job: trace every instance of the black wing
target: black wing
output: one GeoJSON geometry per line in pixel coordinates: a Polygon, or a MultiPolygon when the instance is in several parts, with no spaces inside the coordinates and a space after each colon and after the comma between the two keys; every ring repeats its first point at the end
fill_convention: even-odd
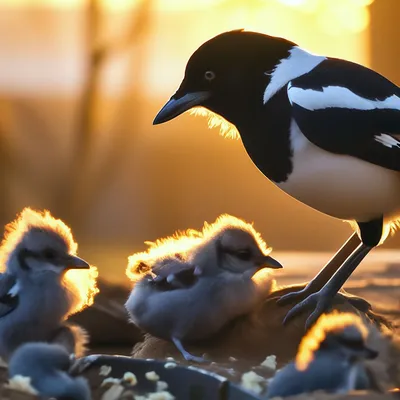
{"type": "Polygon", "coordinates": [[[179,254],[174,256],[168,257],[153,266],[152,271],[156,276],[151,280],[157,289],[164,291],[191,287],[195,282],[196,284],[198,278],[195,274],[195,266],[185,261],[179,254]]]}
{"type": "Polygon", "coordinates": [[[299,128],[309,141],[321,148],[333,153],[350,155],[392,170],[400,171],[400,88],[379,74],[367,68],[357,64],[337,59],[327,59],[310,72],[289,82],[287,90],[288,96],[292,106],[292,115],[299,128]]]}
{"type": "Polygon", "coordinates": [[[19,297],[17,291],[13,291],[17,284],[16,278],[12,275],[3,272],[0,276],[0,318],[12,312],[18,305],[19,301],[19,297]]]}

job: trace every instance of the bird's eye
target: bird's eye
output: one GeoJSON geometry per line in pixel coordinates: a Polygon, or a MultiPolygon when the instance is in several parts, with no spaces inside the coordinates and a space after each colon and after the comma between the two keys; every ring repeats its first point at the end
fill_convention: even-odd
{"type": "Polygon", "coordinates": [[[54,260],[57,256],[56,252],[52,249],[48,248],[44,250],[43,251],[43,257],[48,260],[54,260]]]}
{"type": "Polygon", "coordinates": [[[240,259],[244,261],[246,261],[250,260],[251,256],[251,252],[249,250],[245,249],[246,250],[241,250],[236,253],[236,256],[240,259]]]}
{"type": "Polygon", "coordinates": [[[204,77],[207,81],[211,81],[215,79],[216,75],[215,72],[211,71],[206,71],[204,75],[204,77]]]}
{"type": "Polygon", "coordinates": [[[348,347],[355,349],[363,349],[365,345],[363,340],[361,338],[359,339],[355,339],[339,338],[339,342],[345,346],[348,347]]]}

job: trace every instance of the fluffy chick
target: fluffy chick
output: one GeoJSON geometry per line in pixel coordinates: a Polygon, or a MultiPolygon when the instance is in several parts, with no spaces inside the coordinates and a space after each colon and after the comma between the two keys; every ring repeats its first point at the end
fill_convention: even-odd
{"type": "Polygon", "coordinates": [[[90,303],[95,292],[92,288],[95,284],[90,270],[90,266],[87,262],[76,256],[77,245],[74,241],[70,229],[60,220],[53,218],[49,212],[37,212],[28,208],[23,210],[15,221],[6,226],[6,234],[0,249],[0,259],[6,267],[6,271],[0,275],[0,355],[3,359],[7,360],[16,348],[25,342],[36,341],[57,342],[61,336],[69,336],[72,342],[68,351],[75,352],[75,341],[82,342],[86,339],[77,337],[78,331],[71,332],[70,327],[64,323],[65,319],[83,303],[90,303]],[[85,285],[79,280],[79,274],[77,280],[68,280],[66,272],[75,268],[86,280],[85,285]]]}
{"type": "MultiPolygon", "coordinates": [[[[260,236],[250,224],[231,216],[223,215],[213,224],[204,226],[201,236],[201,240],[185,250],[185,258],[194,268],[192,273],[198,277],[194,284],[173,290],[164,291],[156,290],[146,277],[136,283],[125,305],[133,323],[155,336],[172,341],[187,361],[202,362],[203,358],[194,356],[185,350],[182,342],[198,341],[207,338],[216,333],[230,321],[239,316],[248,313],[270,293],[272,286],[272,281],[269,274],[263,273],[255,280],[258,271],[273,268],[282,268],[280,264],[268,255],[269,251],[260,236]]],[[[177,238],[179,248],[179,240],[185,240],[183,235],[183,239],[177,238]]]]}
{"type": "Polygon", "coordinates": [[[301,341],[295,362],[291,362],[278,372],[269,385],[267,394],[268,398],[277,397],[285,397],[322,390],[331,393],[345,393],[355,390],[369,390],[372,385],[363,361],[377,357],[377,351],[368,348],[366,344],[368,329],[361,319],[352,314],[338,313],[321,316],[315,325],[301,341]]]}
{"type": "Polygon", "coordinates": [[[90,400],[91,398],[88,382],[82,377],[73,378],[67,373],[71,367],[71,358],[67,351],[62,347],[58,345],[37,342],[35,343],[27,343],[18,348],[10,359],[9,368],[9,374],[11,379],[17,376],[29,377],[31,386],[37,391],[40,396],[53,397],[59,399],[82,400],[90,400]]]}

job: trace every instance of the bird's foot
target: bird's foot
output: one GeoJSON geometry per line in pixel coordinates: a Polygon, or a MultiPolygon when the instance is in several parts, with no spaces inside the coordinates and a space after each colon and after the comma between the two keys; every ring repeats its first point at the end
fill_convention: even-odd
{"type": "Polygon", "coordinates": [[[186,352],[186,354],[182,354],[186,361],[196,362],[199,363],[204,363],[208,361],[205,358],[192,355],[191,353],[186,352]]]}
{"type": "Polygon", "coordinates": [[[186,361],[190,361],[200,363],[207,362],[207,360],[202,357],[198,357],[193,355],[186,350],[183,346],[182,341],[174,337],[172,337],[172,340],[176,347],[185,359],[186,361]]]}
{"type": "Polygon", "coordinates": [[[283,306],[297,301],[297,302],[305,299],[317,291],[318,289],[313,286],[312,281],[308,284],[302,289],[298,291],[292,292],[286,294],[281,296],[277,301],[278,306],[283,306]]]}
{"type": "Polygon", "coordinates": [[[303,312],[313,309],[312,313],[309,316],[306,321],[305,328],[307,331],[317,320],[331,305],[332,297],[322,289],[319,292],[313,293],[292,308],[286,315],[283,322],[284,325],[297,316],[303,312]]]}

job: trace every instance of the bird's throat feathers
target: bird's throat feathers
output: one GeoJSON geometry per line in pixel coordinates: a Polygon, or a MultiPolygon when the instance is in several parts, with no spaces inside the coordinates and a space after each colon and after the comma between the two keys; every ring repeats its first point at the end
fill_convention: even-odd
{"type": "Polygon", "coordinates": [[[191,108],[190,113],[197,116],[198,115],[208,118],[208,127],[211,129],[215,128],[219,128],[219,133],[222,137],[236,140],[240,139],[240,134],[236,127],[231,123],[221,116],[203,107],[196,107],[192,109],[191,108]]]}

